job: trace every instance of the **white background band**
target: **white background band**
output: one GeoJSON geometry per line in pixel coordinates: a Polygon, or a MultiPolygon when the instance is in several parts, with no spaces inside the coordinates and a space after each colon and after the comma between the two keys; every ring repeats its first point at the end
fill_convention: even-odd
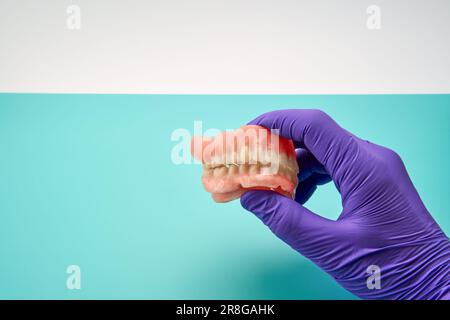
{"type": "Polygon", "coordinates": [[[158,0],[19,0],[0,0],[0,92],[75,92],[98,93],[253,93],[258,94],[353,93],[450,93],[450,0],[317,0],[313,1],[295,0],[158,0]],[[372,29],[366,24],[372,15],[366,12],[372,4],[380,9],[380,29],[372,29]],[[80,9],[79,28],[73,28],[73,10],[67,10],[71,4],[80,9]]]}

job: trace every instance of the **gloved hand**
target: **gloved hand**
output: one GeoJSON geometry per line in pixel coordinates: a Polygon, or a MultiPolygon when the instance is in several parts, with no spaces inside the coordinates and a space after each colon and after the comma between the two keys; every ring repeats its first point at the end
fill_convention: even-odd
{"type": "Polygon", "coordinates": [[[450,242],[423,204],[408,175],[402,160],[394,151],[359,138],[343,129],[326,114],[318,110],[284,110],[271,112],[260,116],[249,123],[280,130],[280,135],[295,141],[300,169],[296,201],[270,191],[248,191],[241,198],[242,207],[252,212],[268,226],[272,232],[298,252],[311,260],[330,275],[347,290],[362,298],[373,299],[450,299],[450,242]],[[332,180],[341,194],[343,210],[336,221],[324,218],[310,211],[303,206],[319,184],[325,183],[332,180]]]}

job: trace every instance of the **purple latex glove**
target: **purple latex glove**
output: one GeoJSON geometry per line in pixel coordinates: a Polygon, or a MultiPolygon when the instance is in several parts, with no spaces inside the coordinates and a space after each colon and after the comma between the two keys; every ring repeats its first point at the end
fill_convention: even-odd
{"type": "Polygon", "coordinates": [[[271,112],[260,116],[249,123],[280,130],[280,135],[293,140],[296,145],[300,170],[296,201],[269,191],[248,191],[241,198],[242,207],[252,212],[268,226],[272,232],[294,249],[318,265],[346,289],[359,297],[367,299],[450,299],[450,242],[425,207],[411,181],[400,157],[393,151],[357,137],[342,128],[325,113],[318,110],[284,110],[271,112]],[[333,180],[342,198],[343,211],[336,221],[323,218],[302,206],[312,194],[318,185],[333,180]],[[376,273],[368,280],[370,273],[378,270],[373,265],[380,267],[380,289],[376,289],[376,273]]]}

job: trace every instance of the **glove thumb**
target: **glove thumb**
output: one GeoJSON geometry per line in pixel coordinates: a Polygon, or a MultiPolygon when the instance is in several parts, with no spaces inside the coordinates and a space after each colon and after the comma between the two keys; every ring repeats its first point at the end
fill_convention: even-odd
{"type": "Polygon", "coordinates": [[[257,216],[274,234],[293,248],[307,257],[313,260],[328,254],[331,247],[335,246],[336,242],[334,230],[336,222],[317,215],[293,200],[286,197],[275,192],[269,191],[252,190],[244,193],[241,197],[241,204],[244,208],[257,216]]]}

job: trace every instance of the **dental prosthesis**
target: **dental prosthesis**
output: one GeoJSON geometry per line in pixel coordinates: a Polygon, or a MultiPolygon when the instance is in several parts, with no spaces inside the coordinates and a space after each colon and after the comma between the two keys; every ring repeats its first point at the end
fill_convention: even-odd
{"type": "Polygon", "coordinates": [[[203,164],[203,170],[202,181],[205,189],[212,194],[213,200],[217,202],[227,202],[238,198],[247,190],[272,190],[290,198],[294,198],[298,180],[297,175],[299,171],[293,142],[274,133],[264,127],[253,125],[246,125],[232,132],[226,131],[213,138],[203,137],[193,137],[191,144],[191,152],[196,160],[203,164]]]}

